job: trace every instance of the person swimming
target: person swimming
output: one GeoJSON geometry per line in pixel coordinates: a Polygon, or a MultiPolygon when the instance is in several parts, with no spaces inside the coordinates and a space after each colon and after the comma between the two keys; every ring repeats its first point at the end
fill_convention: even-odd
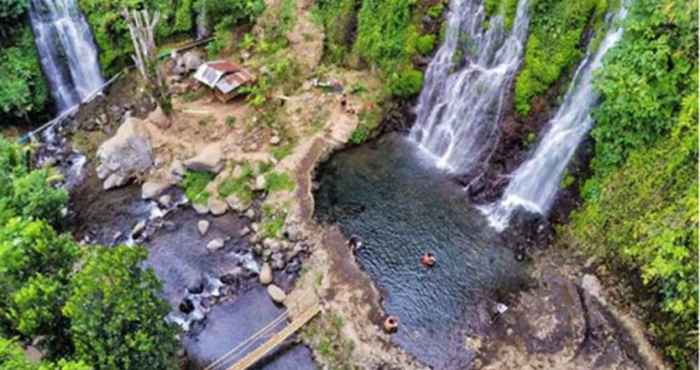
{"type": "Polygon", "coordinates": [[[420,263],[425,267],[433,267],[436,263],[436,258],[433,254],[432,252],[428,251],[422,255],[420,259],[420,263]]]}

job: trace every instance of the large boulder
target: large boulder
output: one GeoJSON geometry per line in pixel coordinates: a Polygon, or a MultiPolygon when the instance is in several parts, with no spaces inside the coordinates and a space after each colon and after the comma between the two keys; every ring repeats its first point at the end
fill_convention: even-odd
{"type": "Polygon", "coordinates": [[[97,150],[97,156],[99,163],[97,170],[97,175],[103,182],[103,186],[105,190],[125,185],[130,179],[144,172],[153,165],[152,147],[148,133],[142,121],[132,117],[128,117],[125,122],[121,125],[114,136],[103,143],[97,150]]]}
{"type": "Polygon", "coordinates": [[[175,63],[173,67],[173,73],[180,75],[191,72],[196,71],[203,62],[202,54],[197,51],[193,50],[186,52],[180,56],[176,58],[175,63]]]}
{"type": "Polygon", "coordinates": [[[223,167],[223,154],[220,145],[216,144],[212,144],[207,146],[194,157],[189,159],[184,162],[185,168],[196,171],[206,171],[214,173],[217,173],[221,171],[223,167]]]}

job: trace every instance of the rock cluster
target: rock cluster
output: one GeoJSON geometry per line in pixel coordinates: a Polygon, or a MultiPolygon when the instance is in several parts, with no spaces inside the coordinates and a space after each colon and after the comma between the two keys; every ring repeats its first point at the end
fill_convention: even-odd
{"type": "Polygon", "coordinates": [[[97,150],[97,157],[100,163],[97,167],[97,175],[103,182],[103,186],[105,190],[125,185],[130,179],[142,173],[153,165],[153,156],[151,143],[143,122],[133,117],[128,117],[119,128],[114,136],[103,143],[97,150]]]}

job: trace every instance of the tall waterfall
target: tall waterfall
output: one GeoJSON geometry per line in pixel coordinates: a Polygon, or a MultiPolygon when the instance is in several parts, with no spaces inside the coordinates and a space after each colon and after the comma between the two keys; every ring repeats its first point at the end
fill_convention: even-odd
{"type": "Polygon", "coordinates": [[[438,167],[451,171],[466,172],[479,163],[489,154],[498,136],[498,126],[505,94],[515,73],[521,62],[528,27],[527,0],[519,0],[511,32],[505,31],[503,18],[499,16],[491,17],[487,30],[483,27],[485,16],[482,0],[452,0],[447,18],[447,28],[445,40],[427,69],[424,87],[419,98],[417,109],[417,121],[410,136],[420,147],[434,157],[438,167]]]}
{"type": "Polygon", "coordinates": [[[82,101],[102,86],[104,82],[98,62],[97,50],[87,23],[75,0],[31,0],[30,13],[31,22],[35,37],[35,41],[40,57],[42,67],[51,87],[51,91],[59,112],[63,112],[82,101]]]}
{"type": "Polygon", "coordinates": [[[562,104],[555,115],[548,123],[546,133],[539,143],[533,155],[515,171],[509,184],[502,198],[498,203],[487,206],[483,209],[488,213],[491,225],[500,231],[506,227],[515,208],[521,207],[531,212],[546,215],[555,198],[565,169],[578,146],[594,123],[590,112],[597,102],[598,96],[593,88],[593,72],[600,67],[604,56],[622,37],[623,30],[620,25],[627,12],[624,5],[614,18],[609,30],[599,47],[593,52],[589,49],[586,56],[577,69],[572,82],[562,104]]]}

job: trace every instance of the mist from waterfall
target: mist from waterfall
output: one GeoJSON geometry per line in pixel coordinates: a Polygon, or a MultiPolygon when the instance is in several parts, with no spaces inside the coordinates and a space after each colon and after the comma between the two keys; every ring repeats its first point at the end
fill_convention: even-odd
{"type": "Polygon", "coordinates": [[[527,0],[519,0],[515,18],[511,30],[505,30],[503,16],[490,17],[488,29],[484,29],[485,19],[484,5],[478,0],[451,0],[448,14],[445,39],[426,71],[424,86],[417,105],[417,121],[409,136],[422,149],[433,157],[438,167],[454,172],[466,172],[486,159],[492,150],[499,133],[498,125],[501,117],[504,97],[521,62],[528,29],[527,0]]]}
{"type": "Polygon", "coordinates": [[[100,71],[97,50],[89,27],[75,0],[31,0],[29,13],[42,68],[51,88],[51,92],[56,104],[59,114],[80,103],[92,94],[105,83],[100,71]]]}
{"type": "Polygon", "coordinates": [[[594,72],[602,65],[602,61],[607,52],[621,39],[623,32],[621,21],[628,13],[624,6],[614,17],[609,16],[610,28],[598,48],[592,51],[590,45],[586,56],[578,67],[573,80],[558,111],[546,126],[546,132],[531,157],[514,172],[501,200],[494,204],[482,208],[488,214],[491,226],[501,231],[507,227],[513,212],[518,208],[523,208],[530,212],[546,215],[555,199],[565,170],[580,143],[594,123],[591,112],[598,100],[598,96],[593,87],[594,72]]]}

